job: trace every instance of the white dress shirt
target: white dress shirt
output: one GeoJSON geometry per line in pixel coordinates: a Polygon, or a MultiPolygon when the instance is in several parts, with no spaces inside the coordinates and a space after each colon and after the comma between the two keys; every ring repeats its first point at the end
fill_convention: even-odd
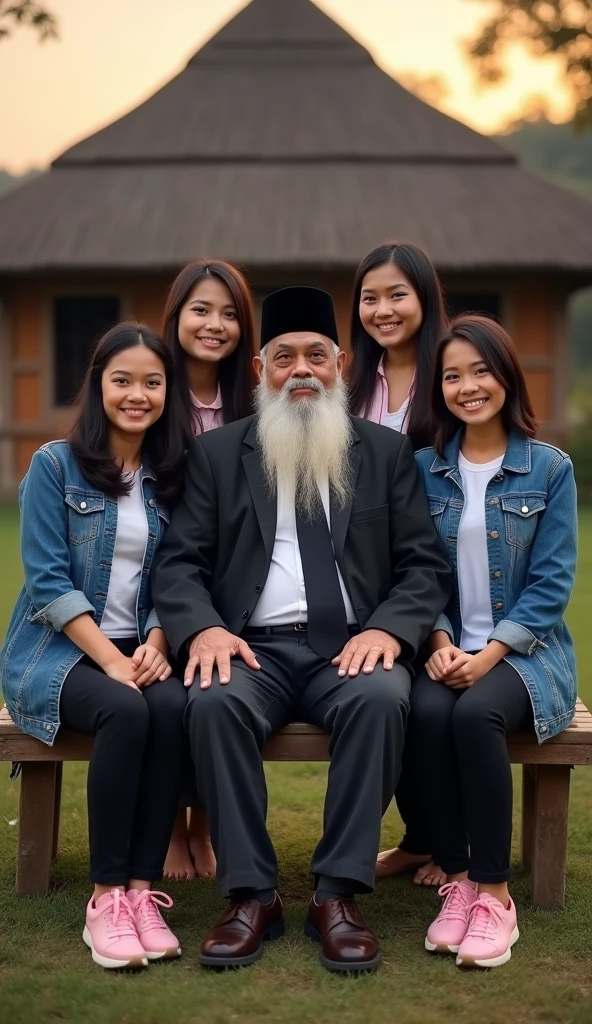
{"type": "MultiPolygon", "coordinates": [[[[287,500],[286,495],[280,490],[277,497],[277,519],[275,539],[268,576],[257,604],[247,624],[255,627],[284,625],[307,621],[307,605],[304,578],[297,534],[295,507],[293,501],[287,500]]],[[[345,607],[348,625],[357,625],[357,619],[338,566],[338,577],[345,607]]],[[[319,488],[327,521],[330,525],[329,486],[327,482],[319,488]]]]}

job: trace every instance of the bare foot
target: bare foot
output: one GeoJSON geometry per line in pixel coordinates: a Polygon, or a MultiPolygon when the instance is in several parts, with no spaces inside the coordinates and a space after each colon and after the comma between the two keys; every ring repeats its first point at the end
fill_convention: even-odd
{"type": "Polygon", "coordinates": [[[435,886],[439,887],[445,884],[447,876],[439,866],[431,859],[415,873],[413,880],[414,884],[426,886],[435,886]]]}
{"type": "Polygon", "coordinates": [[[188,834],[189,849],[196,873],[201,878],[216,878],[216,860],[211,842],[206,814],[204,809],[199,807],[191,807],[188,834]]]}
{"type": "Polygon", "coordinates": [[[187,817],[187,811],[183,807],[177,814],[163,870],[164,877],[173,880],[191,880],[195,878],[195,869],[191,858],[188,840],[187,817]]]}
{"type": "Polygon", "coordinates": [[[387,877],[417,868],[419,866],[427,864],[431,860],[430,855],[423,855],[413,854],[397,847],[391,850],[384,851],[379,853],[376,865],[376,877],[387,877]]]}

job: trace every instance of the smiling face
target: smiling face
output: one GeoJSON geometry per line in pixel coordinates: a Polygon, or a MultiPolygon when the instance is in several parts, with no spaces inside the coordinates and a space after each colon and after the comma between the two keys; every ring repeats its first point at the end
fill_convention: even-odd
{"type": "Polygon", "coordinates": [[[366,332],[385,349],[406,344],[414,340],[422,323],[423,311],[417,294],[408,278],[394,263],[390,262],[371,269],[363,278],[359,306],[360,319],[366,332]]]}
{"type": "Polygon", "coordinates": [[[476,347],[466,340],[456,338],[444,347],[442,355],[442,387],[444,400],[451,413],[465,424],[484,425],[500,414],[506,398],[506,393],[504,388],[490,370],[487,364],[476,347]]]}
{"type": "Polygon", "coordinates": [[[238,312],[229,288],[218,278],[207,273],[190,292],[179,313],[178,334],[180,345],[189,357],[206,362],[216,363],[228,357],[238,346],[241,334],[241,326],[238,319],[238,312]]]}
{"type": "Polygon", "coordinates": [[[102,374],[101,381],[103,404],[106,415],[113,429],[120,434],[141,436],[162,415],[166,396],[166,383],[165,368],[160,358],[150,349],[141,343],[120,351],[107,364],[102,374]]]}

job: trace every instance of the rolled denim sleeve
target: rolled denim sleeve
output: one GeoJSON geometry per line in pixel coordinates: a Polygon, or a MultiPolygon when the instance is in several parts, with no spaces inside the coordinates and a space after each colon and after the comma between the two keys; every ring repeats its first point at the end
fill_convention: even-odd
{"type": "Polygon", "coordinates": [[[147,636],[151,629],[156,628],[162,628],[162,627],[157,614],[154,608],[153,608],[150,613],[147,620],[145,628],[145,632],[146,636],[147,636]]]}
{"type": "Polygon", "coordinates": [[[68,543],[68,525],[62,478],[58,461],[46,451],[40,450],[34,454],[29,470],[21,487],[20,501],[21,521],[21,552],[27,592],[36,612],[32,619],[58,632],[71,620],[84,613],[94,613],[94,608],[83,592],[75,589],[70,577],[70,553],[68,543]]]}
{"type": "Polygon", "coordinates": [[[544,638],[564,615],[574,585],[577,557],[577,511],[576,490],[572,463],[568,457],[563,457],[552,473],[549,483],[546,505],[532,543],[526,585],[518,600],[494,629],[488,639],[503,642],[518,653],[532,655],[537,649],[545,646],[544,638]]]}
{"type": "Polygon", "coordinates": [[[454,643],[454,634],[452,626],[447,616],[443,613],[441,613],[433,627],[432,632],[443,631],[447,633],[452,643],[454,643]]]}

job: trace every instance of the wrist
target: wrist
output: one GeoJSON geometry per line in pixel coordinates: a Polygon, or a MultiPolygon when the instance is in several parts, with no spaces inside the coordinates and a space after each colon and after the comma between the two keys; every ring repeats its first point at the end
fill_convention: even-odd
{"type": "Polygon", "coordinates": [[[452,646],[452,642],[450,637],[446,631],[442,630],[436,630],[430,634],[428,642],[430,653],[434,653],[438,650],[452,646]]]}
{"type": "Polygon", "coordinates": [[[166,637],[162,628],[160,627],[153,627],[147,634],[146,642],[157,649],[161,653],[166,655],[168,648],[166,637]]]}

